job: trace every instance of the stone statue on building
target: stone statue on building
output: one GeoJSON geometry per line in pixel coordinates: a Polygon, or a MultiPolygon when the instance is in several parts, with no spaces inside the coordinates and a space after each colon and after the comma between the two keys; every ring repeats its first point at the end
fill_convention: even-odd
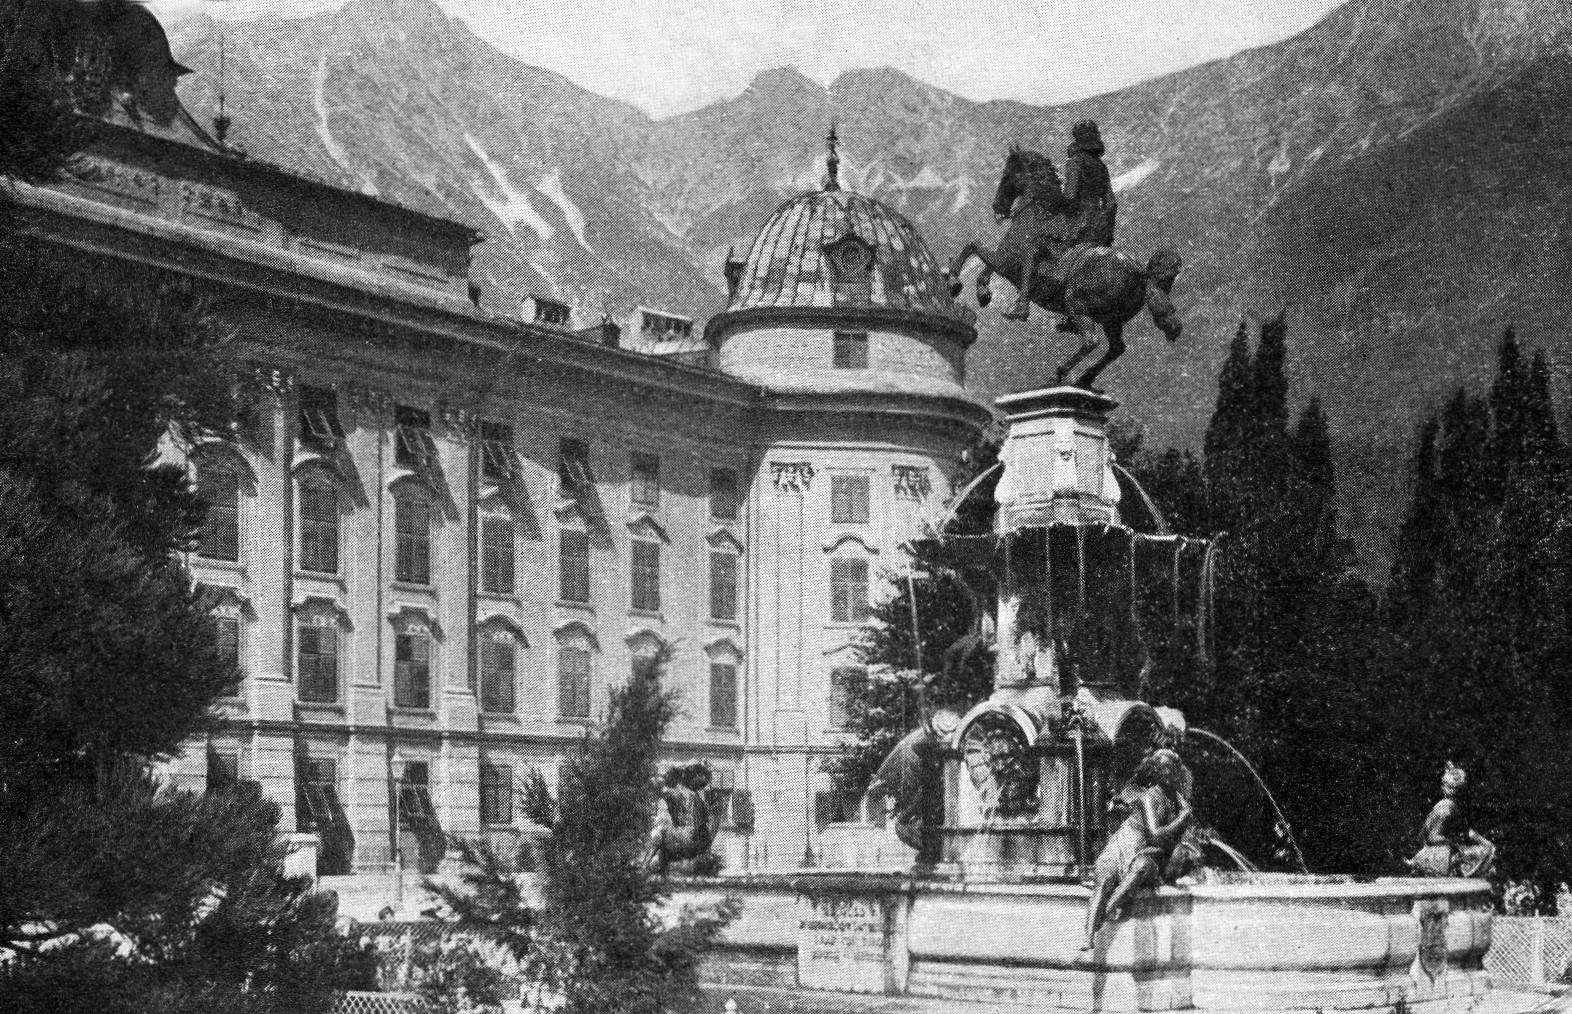
{"type": "Polygon", "coordinates": [[[1173,853],[1194,818],[1191,806],[1192,774],[1176,752],[1165,747],[1152,751],[1139,765],[1126,792],[1120,795],[1129,802],[1129,813],[1111,837],[1096,861],[1093,888],[1088,910],[1083,950],[1091,950],[1105,919],[1118,920],[1132,892],[1161,884],[1173,853]]]}
{"type": "Polygon", "coordinates": [[[699,761],[689,765],[670,767],[659,779],[660,802],[657,806],[656,818],[644,865],[655,872],[665,873],[671,863],[695,859],[707,853],[713,841],[714,831],[705,794],[712,778],[708,766],[699,761]]]}
{"type": "Polygon", "coordinates": [[[1096,122],[1088,120],[1074,125],[1064,182],[1049,157],[1013,145],[1009,151],[992,206],[994,213],[1010,223],[996,250],[973,240],[962,248],[947,269],[952,299],[962,291],[961,273],[973,256],[985,263],[976,281],[979,306],[991,301],[990,277],[997,272],[1017,287],[1019,299],[1003,315],[1010,320],[1027,320],[1033,303],[1062,317],[1057,329],[1082,336],[1082,346],[1058,368],[1061,381],[1097,347],[1092,325],[1100,326],[1107,341],[1107,352],[1074,382],[1087,388],[1097,375],[1124,352],[1123,328],[1143,307],[1171,342],[1178,338],[1183,329],[1169,294],[1183,262],[1172,249],[1157,249],[1144,266],[1112,247],[1117,210],[1110,174],[1102,159],[1104,145],[1096,122]]]}
{"type": "Polygon", "coordinates": [[[1406,863],[1415,876],[1483,877],[1487,875],[1493,863],[1495,852],[1494,845],[1475,831],[1469,824],[1464,793],[1467,784],[1466,771],[1449,760],[1446,764],[1441,783],[1443,798],[1436,802],[1423,824],[1423,846],[1406,863]]]}

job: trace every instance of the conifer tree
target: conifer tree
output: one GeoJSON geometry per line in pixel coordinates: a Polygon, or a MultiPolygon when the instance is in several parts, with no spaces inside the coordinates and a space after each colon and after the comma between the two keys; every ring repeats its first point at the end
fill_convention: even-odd
{"type": "Polygon", "coordinates": [[[1217,400],[1204,439],[1203,450],[1209,509],[1208,527],[1214,532],[1233,530],[1242,522],[1245,509],[1241,482],[1245,469],[1244,452],[1251,421],[1253,396],[1252,367],[1247,320],[1241,319],[1219,376],[1217,400]]]}

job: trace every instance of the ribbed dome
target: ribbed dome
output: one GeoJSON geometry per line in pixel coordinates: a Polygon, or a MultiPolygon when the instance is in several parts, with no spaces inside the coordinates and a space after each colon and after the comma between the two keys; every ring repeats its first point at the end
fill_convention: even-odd
{"type": "Polygon", "coordinates": [[[940,266],[913,225],[900,214],[871,198],[839,189],[808,192],[784,203],[769,218],[753,243],[728,311],[765,307],[872,307],[932,314],[967,321],[971,316],[951,299],[940,266]]]}

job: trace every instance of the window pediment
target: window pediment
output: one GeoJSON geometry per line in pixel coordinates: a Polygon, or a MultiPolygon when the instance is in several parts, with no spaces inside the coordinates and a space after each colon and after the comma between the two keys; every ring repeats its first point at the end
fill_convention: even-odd
{"type": "Polygon", "coordinates": [[[824,544],[824,553],[833,554],[844,551],[849,543],[861,548],[863,552],[872,555],[877,555],[881,552],[877,547],[867,542],[860,534],[853,532],[845,532],[837,535],[832,539],[824,544]]]}
{"type": "Polygon", "coordinates": [[[569,643],[577,641],[587,644],[590,649],[596,652],[600,652],[600,646],[594,630],[586,623],[577,619],[571,619],[557,625],[553,629],[553,634],[556,640],[562,643],[569,643]]]}
{"type": "Polygon", "coordinates": [[[386,616],[398,633],[425,633],[442,640],[441,628],[431,610],[423,604],[394,601],[386,616]]]}
{"type": "Polygon", "coordinates": [[[208,611],[214,615],[239,617],[245,615],[252,615],[250,598],[241,589],[227,585],[201,583],[199,587],[209,604],[208,611]]]}
{"type": "Polygon", "coordinates": [[[659,632],[647,627],[640,627],[628,633],[624,639],[626,644],[635,651],[655,652],[665,647],[668,642],[659,632]]]}
{"type": "Polygon", "coordinates": [[[741,646],[731,636],[723,636],[712,639],[704,644],[704,651],[713,659],[728,659],[740,661],[745,654],[741,646]]]}
{"type": "Polygon", "coordinates": [[[627,528],[634,537],[656,540],[669,545],[671,541],[666,531],[649,513],[640,511],[637,516],[627,522],[627,528]]]}
{"type": "Polygon", "coordinates": [[[203,439],[192,447],[187,456],[192,466],[199,471],[204,468],[223,468],[235,473],[244,492],[252,496],[256,494],[258,479],[257,474],[243,452],[231,441],[214,437],[203,439]]]}
{"type": "Polygon", "coordinates": [[[728,551],[741,555],[745,552],[745,547],[740,541],[728,528],[717,528],[707,537],[706,542],[712,550],[719,550],[728,551]]]}
{"type": "Polygon", "coordinates": [[[292,609],[299,619],[321,625],[334,625],[347,629],[352,629],[349,613],[336,598],[316,595],[306,595],[293,604],[292,609]]]}
{"type": "Polygon", "coordinates": [[[476,625],[478,631],[484,634],[508,633],[520,647],[526,648],[531,647],[523,629],[516,620],[506,614],[498,613],[492,613],[479,618],[476,625]]]}

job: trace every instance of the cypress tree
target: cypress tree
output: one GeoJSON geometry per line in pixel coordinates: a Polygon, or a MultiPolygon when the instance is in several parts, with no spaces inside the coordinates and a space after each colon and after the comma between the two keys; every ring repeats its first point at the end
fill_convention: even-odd
{"type": "Polygon", "coordinates": [[[1250,425],[1253,396],[1252,371],[1247,320],[1241,319],[1219,375],[1217,400],[1204,438],[1203,449],[1208,499],[1209,527],[1215,532],[1237,529],[1242,522],[1245,498],[1241,486],[1244,475],[1244,450],[1250,425]]]}
{"type": "Polygon", "coordinates": [[[1431,415],[1421,427],[1412,461],[1412,486],[1408,511],[1397,536],[1389,594],[1390,613],[1394,627],[1399,630],[1407,628],[1429,610],[1435,590],[1438,566],[1439,540],[1444,529],[1444,492],[1439,484],[1436,459],[1441,425],[1438,416],[1431,415]]]}

